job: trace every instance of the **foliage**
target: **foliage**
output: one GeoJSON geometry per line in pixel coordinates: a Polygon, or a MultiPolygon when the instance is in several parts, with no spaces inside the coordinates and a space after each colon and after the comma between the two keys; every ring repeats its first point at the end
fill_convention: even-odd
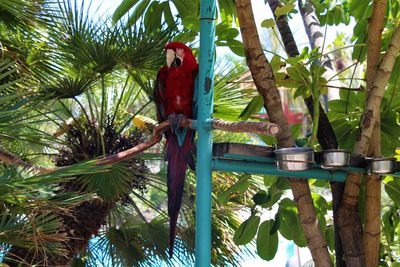
{"type": "MultiPolygon", "coordinates": [[[[200,0],[193,1],[175,0],[171,1],[151,0],[124,0],[114,13],[112,18],[114,23],[124,18],[128,21],[128,25],[133,25],[138,22],[141,17],[144,17],[144,26],[151,31],[159,28],[165,23],[172,28],[179,27],[181,33],[175,36],[174,40],[187,43],[193,42],[199,37],[200,23],[198,19],[200,15],[200,0]],[[176,10],[178,14],[176,16],[172,10],[176,10]]],[[[233,25],[237,25],[236,9],[233,1],[221,0],[218,3],[218,14],[216,15],[220,21],[216,27],[216,45],[229,47],[232,52],[240,56],[244,56],[242,42],[237,39],[239,32],[233,25]]]]}
{"type": "MultiPolygon", "coordinates": [[[[72,231],[75,226],[65,218],[82,210],[90,212],[97,204],[102,210],[91,222],[90,236],[95,235],[84,250],[75,253],[74,266],[95,266],[112,263],[117,266],[153,266],[162,261],[173,266],[194,261],[194,176],[189,172],[178,231],[177,256],[174,260],[167,257],[167,231],[165,169],[162,154],[164,148],[162,144],[137,158],[108,167],[95,167],[90,159],[120,152],[143,141],[147,134],[133,127],[132,120],[139,114],[155,118],[152,103],[153,80],[158,69],[164,64],[163,47],[169,40],[177,40],[195,45],[199,36],[199,1],[124,0],[112,16],[112,21],[107,19],[93,20],[85,8],[76,1],[54,1],[0,0],[0,42],[1,46],[0,73],[0,148],[12,152],[23,160],[42,166],[68,166],[54,173],[42,175],[22,169],[1,167],[0,175],[0,241],[5,248],[36,249],[39,255],[50,253],[58,256],[66,254],[65,237],[58,229],[65,227],[72,231]],[[161,170],[149,172],[153,168],[161,170]]],[[[339,80],[340,99],[330,101],[328,114],[341,148],[352,149],[365,103],[365,94],[362,87],[363,74],[355,71],[365,65],[367,25],[372,1],[351,0],[347,1],[312,1],[322,25],[354,25],[352,40],[337,40],[328,53],[305,48],[298,57],[286,58],[272,51],[267,51],[278,86],[289,88],[295,98],[324,95],[331,81],[339,80]],[[329,79],[324,78],[325,68],[322,63],[326,56],[332,56],[346,67],[329,79]]],[[[212,262],[215,266],[236,265],[238,252],[252,254],[245,245],[255,243],[258,255],[263,259],[270,260],[275,256],[280,237],[291,240],[298,246],[305,246],[306,242],[298,217],[298,211],[288,192],[288,181],[281,177],[214,173],[213,217],[212,262]],[[238,214],[247,216],[242,223],[238,214]]],[[[263,108],[262,98],[251,88],[241,86],[247,69],[232,57],[218,61],[215,79],[215,117],[230,120],[249,119],[263,108]]],[[[382,213],[381,265],[388,266],[386,262],[399,260],[399,182],[391,176],[384,179],[388,202],[382,213]]],[[[383,155],[391,156],[399,144],[399,102],[398,98],[399,58],[396,63],[382,102],[381,122],[383,155]]],[[[239,34],[234,1],[218,0],[216,46],[229,48],[237,56],[245,56],[239,34]]],[[[328,183],[311,179],[314,205],[329,247],[333,251],[333,223],[330,214],[333,205],[324,197],[328,183]]],[[[398,24],[400,6],[397,0],[388,0],[387,18],[383,35],[383,52],[387,48],[394,26],[398,24]]],[[[215,132],[214,141],[254,142],[253,136],[215,132]]],[[[274,13],[278,16],[287,15],[291,19],[298,15],[296,1],[288,0],[274,13]]],[[[267,19],[260,25],[266,28],[274,27],[273,19],[267,19]]],[[[300,136],[300,126],[291,126],[295,136],[300,136]]],[[[276,140],[262,136],[264,142],[271,144],[276,140]]]]}
{"type": "MultiPolygon", "coordinates": [[[[110,262],[123,265],[151,266],[160,259],[172,265],[193,260],[194,250],[193,175],[189,175],[189,179],[183,205],[182,218],[178,228],[177,257],[169,259],[166,251],[167,243],[166,228],[168,224],[165,213],[166,189],[165,170],[161,154],[164,145],[157,146],[152,152],[125,162],[103,167],[95,167],[90,159],[120,152],[136,145],[146,138],[146,133],[132,127],[132,119],[138,114],[155,115],[151,106],[153,81],[157,71],[164,62],[163,45],[177,35],[176,28],[168,28],[164,24],[156,30],[148,26],[149,18],[139,19],[136,23],[120,22],[113,24],[106,20],[94,21],[88,14],[83,4],[79,5],[77,1],[61,1],[57,3],[43,2],[40,15],[45,18],[41,31],[30,27],[19,30],[19,34],[8,34],[15,29],[1,26],[0,34],[4,53],[0,63],[1,92],[0,141],[1,148],[12,152],[25,161],[44,166],[58,166],[62,168],[53,173],[33,177],[29,185],[40,190],[33,202],[30,190],[18,191],[24,201],[18,208],[13,220],[13,211],[4,211],[4,232],[7,236],[4,246],[10,249],[7,262],[17,260],[11,255],[25,255],[27,263],[32,264],[40,260],[46,252],[48,264],[55,266],[75,253],[73,264],[96,266],[99,260],[106,264],[110,262]],[[38,227],[43,226],[45,240],[33,240],[30,231],[39,232],[25,226],[46,215],[46,220],[35,222],[38,227]],[[160,173],[149,173],[148,167],[161,166],[160,173]],[[31,221],[27,203],[36,208],[31,221]],[[155,200],[149,201],[154,190],[162,196],[155,200]],[[38,247],[39,253],[27,252],[33,247],[38,247]],[[82,252],[92,234],[96,236],[82,252]],[[151,210],[150,214],[143,215],[146,210],[151,210]],[[57,196],[47,199],[46,195],[57,196]]],[[[246,70],[238,64],[226,62],[222,62],[216,76],[216,100],[219,117],[236,119],[241,111],[226,105],[228,100],[238,106],[245,106],[249,94],[240,91],[233,81],[246,70]]],[[[216,217],[213,225],[215,249],[212,262],[217,266],[224,266],[228,263],[235,264],[238,247],[230,240],[240,223],[234,214],[237,204],[230,208],[217,204],[215,209],[224,209],[223,216],[216,217]]],[[[3,196],[14,200],[18,187],[14,185],[5,187],[3,196]]],[[[234,38],[239,31],[233,30],[227,38],[234,38]]],[[[244,137],[232,134],[231,139],[244,137]]],[[[5,180],[15,179],[14,173],[5,180]]],[[[234,179],[224,175],[225,179],[234,179]]]]}

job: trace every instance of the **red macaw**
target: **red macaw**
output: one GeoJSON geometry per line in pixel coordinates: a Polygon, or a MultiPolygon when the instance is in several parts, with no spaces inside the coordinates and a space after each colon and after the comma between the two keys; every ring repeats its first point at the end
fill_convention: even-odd
{"type": "Polygon", "coordinates": [[[194,130],[179,128],[179,120],[182,115],[188,118],[193,118],[193,111],[192,111],[195,81],[198,65],[191,49],[182,43],[176,42],[172,42],[165,45],[167,65],[162,67],[158,73],[154,93],[154,97],[157,109],[157,113],[158,121],[161,122],[170,119],[171,123],[171,128],[165,134],[167,142],[167,159],[168,163],[167,172],[168,200],[168,212],[170,219],[169,256],[172,257],[174,244],[177,220],[181,204],[187,165],[194,169],[194,162],[192,154],[194,133],[194,130]]]}

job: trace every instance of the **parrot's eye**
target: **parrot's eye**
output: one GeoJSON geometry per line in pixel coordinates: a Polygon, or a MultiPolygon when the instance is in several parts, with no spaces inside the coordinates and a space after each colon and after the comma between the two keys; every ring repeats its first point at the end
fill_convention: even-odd
{"type": "Polygon", "coordinates": [[[181,61],[178,57],[175,57],[171,65],[171,66],[176,67],[180,67],[182,62],[181,61]]]}

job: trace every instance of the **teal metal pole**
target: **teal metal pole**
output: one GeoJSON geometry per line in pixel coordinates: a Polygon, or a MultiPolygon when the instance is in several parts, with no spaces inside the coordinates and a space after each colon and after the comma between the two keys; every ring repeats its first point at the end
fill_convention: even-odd
{"type": "Polygon", "coordinates": [[[214,54],[215,16],[216,4],[216,0],[201,0],[200,7],[200,49],[199,72],[199,79],[197,91],[198,106],[197,119],[197,131],[198,135],[197,146],[196,201],[196,229],[195,252],[195,267],[207,267],[211,266],[211,220],[212,168],[212,130],[209,126],[209,122],[212,115],[213,103],[214,54]]]}
{"type": "Polygon", "coordinates": [[[307,179],[311,178],[329,180],[337,182],[344,182],[347,176],[347,172],[343,170],[333,171],[326,170],[319,168],[315,168],[303,171],[282,171],[277,168],[276,164],[260,162],[255,162],[235,160],[225,159],[213,159],[213,169],[220,171],[226,171],[248,173],[255,173],[273,175],[289,177],[294,177],[307,179]]]}

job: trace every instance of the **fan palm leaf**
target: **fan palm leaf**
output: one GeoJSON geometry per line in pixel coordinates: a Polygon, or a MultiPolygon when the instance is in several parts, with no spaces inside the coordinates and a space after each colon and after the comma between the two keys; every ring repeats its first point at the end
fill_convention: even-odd
{"type": "MultiPolygon", "coordinates": [[[[14,60],[18,66],[24,65],[36,78],[26,83],[16,82],[21,87],[14,91],[10,84],[6,86],[9,93],[1,95],[0,102],[5,108],[1,112],[9,116],[0,124],[1,144],[7,144],[7,149],[18,153],[23,159],[31,159],[30,153],[51,153],[58,156],[50,158],[41,156],[39,163],[66,166],[101,156],[114,154],[140,143],[147,135],[138,136],[139,131],[132,127],[132,119],[138,114],[145,114],[153,118],[152,97],[153,80],[164,59],[163,53],[164,45],[175,34],[174,30],[163,27],[158,31],[147,31],[140,22],[129,27],[122,23],[113,25],[106,20],[96,22],[90,19],[84,8],[65,0],[52,14],[47,37],[48,45],[39,48],[36,55],[44,54],[46,59],[51,61],[48,69],[41,68],[40,75],[35,75],[36,61],[27,60],[31,52],[30,46],[17,52],[23,60],[14,60]],[[53,133],[70,119],[75,123],[62,134],[54,138],[53,133]],[[18,148],[22,138],[27,145],[26,150],[18,148]],[[19,129],[12,129],[12,123],[16,121],[19,129]],[[14,101],[6,104],[6,99],[14,101]]],[[[30,186],[42,184],[37,179],[48,179],[47,192],[57,193],[58,197],[46,195],[53,208],[52,213],[63,226],[69,239],[59,248],[67,251],[68,257],[75,255],[87,259],[87,263],[95,266],[98,261],[124,265],[151,266],[161,260],[171,265],[178,265],[188,261],[193,263],[194,253],[194,176],[189,173],[178,232],[179,237],[176,247],[176,258],[169,260],[166,251],[168,226],[165,213],[166,185],[164,162],[158,163],[162,170],[157,174],[148,173],[148,155],[143,155],[123,163],[111,166],[106,172],[85,174],[86,167],[79,165],[72,172],[67,168],[59,170],[57,180],[51,175],[32,178],[30,186]],[[54,211],[58,201],[69,203],[60,197],[70,195],[91,196],[65,209],[68,214],[62,215],[54,211]],[[91,235],[99,236],[90,243],[86,253],[82,251],[91,235]],[[155,201],[147,190],[159,193],[160,197],[155,201]],[[117,216],[115,210],[125,213],[117,216]],[[96,248],[102,249],[103,253],[96,252],[96,248]]],[[[222,118],[237,119],[241,109],[231,109],[224,103],[229,102],[238,107],[245,106],[251,97],[247,92],[243,92],[238,85],[228,81],[235,81],[243,70],[239,65],[234,67],[224,61],[215,78],[216,114],[222,118]]],[[[213,255],[213,264],[220,266],[230,263],[234,265],[234,255],[238,248],[228,241],[236,226],[232,217],[237,208],[233,205],[227,208],[224,203],[225,215],[215,217],[213,228],[215,235],[213,255]],[[221,251],[225,256],[218,255],[221,251]]],[[[162,161],[160,154],[163,148],[161,144],[153,149],[157,160],[162,161]]],[[[55,265],[68,262],[69,258],[60,260],[55,256],[50,262],[55,265]]],[[[12,77],[11,65],[3,70],[4,77],[12,77]]],[[[11,253],[17,251],[19,245],[14,243],[11,253]]],[[[20,41],[12,40],[14,46],[20,41]]],[[[217,204],[215,209],[223,209],[217,204]]]]}

